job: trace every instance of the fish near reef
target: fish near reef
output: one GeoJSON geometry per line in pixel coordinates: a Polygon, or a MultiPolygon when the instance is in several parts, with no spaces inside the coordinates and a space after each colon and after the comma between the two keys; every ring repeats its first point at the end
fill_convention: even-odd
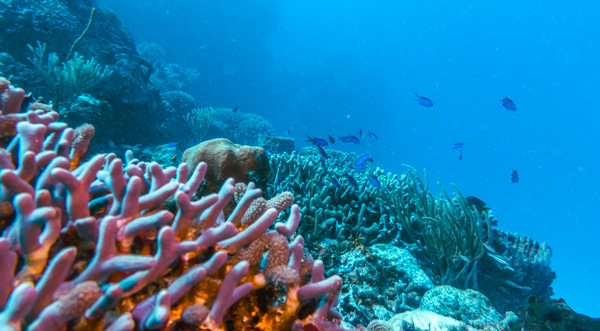
{"type": "Polygon", "coordinates": [[[319,145],[315,145],[315,146],[318,150],[319,153],[323,159],[327,159],[328,157],[328,156],[324,149],[319,145]]]}
{"type": "Polygon", "coordinates": [[[374,138],[372,139],[378,140],[378,138],[376,134],[370,131],[368,131],[368,133],[369,137],[374,138]]]}
{"type": "Polygon", "coordinates": [[[417,98],[418,99],[413,99],[413,100],[418,102],[419,105],[429,108],[429,107],[433,107],[433,103],[430,99],[426,97],[420,96],[415,92],[414,92],[417,98]]]}
{"type": "Polygon", "coordinates": [[[235,112],[233,113],[237,112],[239,106],[237,103],[234,107],[233,109],[232,107],[232,112],[235,112]]]}
{"type": "Polygon", "coordinates": [[[358,184],[356,180],[351,176],[352,175],[347,174],[342,175],[347,179],[349,183],[353,188],[358,189],[358,184]]]}
{"type": "Polygon", "coordinates": [[[371,174],[369,174],[368,177],[372,185],[374,185],[376,187],[380,187],[380,183],[379,182],[375,176],[371,174]]]}
{"type": "Polygon", "coordinates": [[[307,136],[308,139],[307,142],[310,142],[315,145],[320,146],[327,146],[328,144],[328,143],[325,139],[314,137],[307,136]]]}
{"type": "Polygon", "coordinates": [[[333,143],[331,144],[335,143],[335,139],[330,135],[329,136],[329,139],[330,143],[333,143]]]}
{"type": "Polygon", "coordinates": [[[501,100],[502,104],[503,107],[510,111],[516,111],[516,106],[512,100],[507,97],[505,97],[505,98],[501,100]]]}
{"type": "Polygon", "coordinates": [[[518,174],[516,170],[512,170],[514,171],[511,173],[510,179],[513,184],[519,182],[519,178],[518,174]]]}

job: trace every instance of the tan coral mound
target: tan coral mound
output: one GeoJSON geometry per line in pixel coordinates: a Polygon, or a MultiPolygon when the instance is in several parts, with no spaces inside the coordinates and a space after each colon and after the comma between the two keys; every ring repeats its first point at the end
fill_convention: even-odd
{"type": "Polygon", "coordinates": [[[182,161],[186,163],[191,171],[201,162],[206,162],[208,166],[208,170],[205,176],[206,185],[209,192],[216,192],[221,186],[227,178],[234,178],[236,183],[244,182],[248,183],[248,174],[251,172],[256,172],[259,178],[267,178],[269,174],[269,169],[268,159],[264,150],[260,147],[242,146],[233,143],[227,139],[221,138],[205,141],[186,150],[183,155],[182,161]]]}

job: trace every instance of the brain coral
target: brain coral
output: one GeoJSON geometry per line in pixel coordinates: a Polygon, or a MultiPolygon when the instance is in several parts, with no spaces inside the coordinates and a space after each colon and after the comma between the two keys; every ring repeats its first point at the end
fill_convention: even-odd
{"type": "Polygon", "coordinates": [[[234,178],[237,183],[241,182],[248,183],[248,174],[254,171],[259,179],[268,178],[270,169],[265,150],[259,147],[245,146],[237,145],[226,139],[219,138],[205,141],[186,150],[183,155],[182,161],[186,163],[191,171],[201,162],[206,162],[208,165],[208,170],[205,176],[206,185],[209,192],[216,192],[220,188],[227,178],[234,178]]]}

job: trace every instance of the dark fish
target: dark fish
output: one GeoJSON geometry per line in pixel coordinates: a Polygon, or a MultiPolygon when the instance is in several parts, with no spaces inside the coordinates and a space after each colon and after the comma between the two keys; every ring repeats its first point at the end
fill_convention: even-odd
{"type": "Polygon", "coordinates": [[[238,104],[236,104],[232,110],[234,113],[237,112],[238,108],[238,104]]]}
{"type": "Polygon", "coordinates": [[[296,193],[301,194],[302,192],[300,185],[294,180],[292,179],[290,179],[290,184],[292,188],[296,193]]]}
{"type": "Polygon", "coordinates": [[[519,178],[518,174],[516,170],[512,170],[514,171],[512,172],[510,178],[512,183],[517,183],[519,182],[519,178]]]}
{"type": "Polygon", "coordinates": [[[327,153],[325,151],[320,145],[315,145],[315,147],[317,147],[319,154],[325,159],[329,158],[328,157],[327,153]]]}
{"type": "Polygon", "coordinates": [[[363,133],[362,129],[359,129],[359,137],[361,137],[362,139],[363,133]]]}
{"type": "Polygon", "coordinates": [[[380,184],[376,177],[370,174],[368,176],[371,183],[376,187],[380,187],[380,184]]]}
{"type": "Polygon", "coordinates": [[[293,127],[289,127],[286,132],[287,137],[290,138],[291,138],[291,133],[294,127],[292,126],[293,127]]]}
{"type": "Polygon", "coordinates": [[[179,144],[176,142],[172,142],[170,143],[169,143],[165,146],[170,147],[175,147],[179,144]]]}
{"type": "Polygon", "coordinates": [[[479,213],[482,213],[484,211],[489,211],[490,209],[485,202],[478,198],[474,196],[467,196],[465,199],[469,202],[477,209],[479,213]]]}
{"type": "Polygon", "coordinates": [[[327,167],[325,161],[325,159],[324,158],[320,158],[320,162],[322,166],[324,171],[327,171],[327,167]]]}
{"type": "Polygon", "coordinates": [[[417,98],[418,99],[413,99],[414,101],[418,101],[419,105],[421,105],[425,107],[433,107],[433,102],[428,98],[420,96],[415,92],[414,92],[417,98]]]}
{"type": "Polygon", "coordinates": [[[328,142],[324,139],[313,137],[307,136],[308,139],[307,142],[310,142],[318,146],[327,146],[328,144],[328,142]]]}
{"type": "Polygon", "coordinates": [[[463,156],[463,153],[461,149],[459,156],[459,158],[457,159],[462,160],[463,156]]]}
{"type": "Polygon", "coordinates": [[[331,142],[332,144],[336,142],[335,141],[334,139],[330,134],[329,137],[330,144],[331,142]]]}
{"type": "Polygon", "coordinates": [[[358,184],[356,180],[351,176],[352,175],[347,174],[342,175],[348,180],[350,185],[356,189],[358,189],[358,184]]]}
{"type": "Polygon", "coordinates": [[[507,110],[512,111],[516,111],[516,106],[512,100],[507,97],[505,97],[505,98],[501,100],[502,104],[507,110]]]}
{"type": "Polygon", "coordinates": [[[269,145],[265,145],[261,147],[265,150],[268,150],[272,147],[269,145]]]}
{"type": "Polygon", "coordinates": [[[370,131],[368,131],[368,135],[372,138],[376,140],[378,139],[377,135],[370,131]]]}
{"type": "Polygon", "coordinates": [[[334,186],[335,187],[338,189],[342,188],[341,187],[340,183],[335,178],[331,177],[329,177],[330,180],[334,186]]]}
{"type": "Polygon", "coordinates": [[[463,147],[464,145],[464,143],[458,142],[460,143],[455,143],[452,147],[453,150],[459,149],[463,147]]]}

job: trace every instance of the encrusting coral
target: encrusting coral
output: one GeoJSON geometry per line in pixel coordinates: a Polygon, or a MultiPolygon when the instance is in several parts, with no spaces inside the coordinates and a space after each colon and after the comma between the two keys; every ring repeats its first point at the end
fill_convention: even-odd
{"type": "Polygon", "coordinates": [[[304,239],[294,234],[301,216],[299,208],[284,196],[272,204],[282,208],[291,208],[286,222],[275,223],[281,210],[267,207],[252,224],[241,224],[242,219],[261,192],[252,182],[243,190],[238,190],[238,201],[231,213],[223,211],[236,191],[233,178],[225,179],[218,193],[195,199],[197,190],[209,169],[206,163],[198,162],[190,175],[186,164],[164,169],[156,163],[139,162],[129,152],[124,162],[114,154],[96,155],[81,164],[86,149],[78,150],[74,138],[74,130],[59,122],[57,112],[41,109],[20,113],[25,92],[0,79],[0,119],[9,116],[15,119],[17,133],[0,152],[0,201],[15,206],[1,215],[3,235],[0,242],[0,329],[5,330],[188,330],[345,330],[339,326],[341,316],[334,310],[343,280],[338,276],[325,277],[323,262],[304,256],[304,239]]]}

